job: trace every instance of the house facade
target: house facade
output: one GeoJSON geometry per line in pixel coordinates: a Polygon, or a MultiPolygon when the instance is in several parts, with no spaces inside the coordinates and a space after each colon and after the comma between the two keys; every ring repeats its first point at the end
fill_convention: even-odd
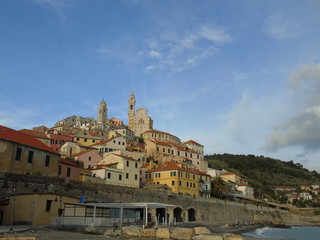
{"type": "Polygon", "coordinates": [[[53,177],[58,177],[58,172],[59,166],[60,154],[58,153],[42,142],[38,140],[31,135],[2,126],[0,126],[0,167],[1,171],[14,173],[21,174],[35,174],[53,177]]]}
{"type": "Polygon", "coordinates": [[[79,181],[79,177],[81,172],[81,167],[77,164],[63,158],[60,159],[59,170],[59,177],[68,181],[71,180],[75,181],[79,181]]]}

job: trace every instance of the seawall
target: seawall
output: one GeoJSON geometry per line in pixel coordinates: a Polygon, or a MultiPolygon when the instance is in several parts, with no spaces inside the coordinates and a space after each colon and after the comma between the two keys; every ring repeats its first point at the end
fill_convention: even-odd
{"type": "Polygon", "coordinates": [[[252,204],[247,204],[236,202],[224,201],[212,198],[194,198],[176,195],[168,195],[160,192],[149,190],[111,185],[103,184],[76,182],[66,182],[61,179],[28,175],[23,175],[0,172],[0,200],[7,198],[11,194],[14,187],[16,194],[23,193],[35,193],[48,192],[67,195],[75,197],[79,197],[84,196],[86,201],[105,202],[156,202],[174,205],[181,209],[181,215],[185,223],[189,220],[189,214],[194,213],[195,220],[198,222],[206,222],[214,224],[229,223],[282,223],[293,225],[308,225],[313,224],[318,225],[319,219],[317,218],[305,217],[293,214],[287,211],[279,210],[265,206],[260,206],[252,204]]]}

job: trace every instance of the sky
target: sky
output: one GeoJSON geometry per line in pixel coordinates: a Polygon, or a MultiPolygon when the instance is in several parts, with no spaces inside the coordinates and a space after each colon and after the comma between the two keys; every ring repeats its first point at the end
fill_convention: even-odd
{"type": "Polygon", "coordinates": [[[298,162],[308,169],[320,172],[320,0],[244,0],[240,1],[212,0],[10,0],[1,0],[0,8],[0,124],[17,130],[42,125],[52,127],[56,122],[73,115],[97,118],[98,105],[103,98],[107,102],[108,118],[117,117],[127,123],[128,99],[132,91],[136,97],[136,106],[146,108],[154,123],[154,129],[171,133],[184,141],[191,139],[204,145],[206,154],[222,153],[262,155],[282,160],[298,162]]]}

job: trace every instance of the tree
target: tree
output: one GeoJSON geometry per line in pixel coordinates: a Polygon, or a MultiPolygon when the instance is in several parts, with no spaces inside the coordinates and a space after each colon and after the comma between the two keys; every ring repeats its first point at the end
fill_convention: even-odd
{"type": "Polygon", "coordinates": [[[211,196],[214,197],[219,198],[223,198],[221,197],[229,192],[229,187],[225,181],[219,176],[216,176],[211,182],[211,196]]]}

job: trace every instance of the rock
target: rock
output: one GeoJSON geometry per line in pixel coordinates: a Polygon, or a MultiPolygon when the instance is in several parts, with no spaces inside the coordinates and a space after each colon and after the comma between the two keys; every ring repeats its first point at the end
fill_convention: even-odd
{"type": "Polygon", "coordinates": [[[146,237],[155,237],[156,235],[156,229],[142,229],[141,232],[141,236],[146,237]]]}
{"type": "Polygon", "coordinates": [[[104,230],[103,235],[112,236],[117,236],[122,235],[121,231],[120,229],[108,228],[109,229],[105,229],[105,232],[104,230]]]}
{"type": "Polygon", "coordinates": [[[141,235],[141,229],[139,227],[133,226],[125,226],[127,227],[122,227],[122,232],[124,235],[131,236],[140,237],[141,235]]]}
{"type": "Polygon", "coordinates": [[[170,233],[169,228],[158,228],[156,231],[156,237],[159,238],[170,239],[170,233]]]}
{"type": "Polygon", "coordinates": [[[204,227],[194,227],[194,231],[196,235],[210,235],[211,233],[211,232],[208,228],[204,227]]]}
{"type": "Polygon", "coordinates": [[[172,230],[171,237],[171,238],[178,239],[188,239],[192,238],[193,234],[194,236],[194,232],[193,228],[175,228],[172,230]]]}
{"type": "Polygon", "coordinates": [[[243,237],[241,235],[226,233],[228,234],[223,234],[223,239],[226,240],[243,240],[243,237]]]}
{"type": "Polygon", "coordinates": [[[192,238],[194,240],[222,240],[224,239],[220,236],[216,235],[198,235],[192,238]]]}

